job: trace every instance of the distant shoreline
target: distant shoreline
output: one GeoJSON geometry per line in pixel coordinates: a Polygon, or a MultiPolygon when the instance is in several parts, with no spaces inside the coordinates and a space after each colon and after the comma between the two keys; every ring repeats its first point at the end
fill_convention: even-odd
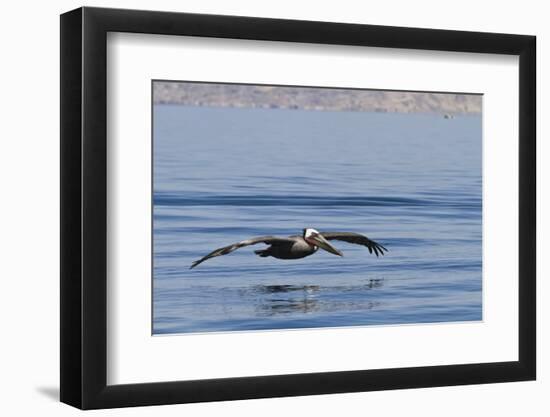
{"type": "Polygon", "coordinates": [[[195,108],[199,107],[204,108],[233,109],[269,110],[298,110],[316,112],[335,112],[366,113],[395,114],[399,113],[402,114],[435,115],[448,119],[453,119],[457,117],[481,116],[481,112],[470,112],[466,113],[462,112],[447,112],[449,113],[434,110],[432,111],[424,111],[420,110],[416,111],[380,110],[337,109],[302,108],[292,108],[278,107],[242,106],[228,105],[194,104],[170,102],[154,102],[154,106],[181,106],[195,108]]]}
{"type": "Polygon", "coordinates": [[[153,104],[175,104],[199,107],[278,109],[298,109],[316,111],[355,111],[385,113],[437,113],[449,118],[462,114],[481,114],[482,106],[482,96],[477,94],[434,93],[353,89],[271,86],[257,85],[154,81],[153,87],[153,104]]]}

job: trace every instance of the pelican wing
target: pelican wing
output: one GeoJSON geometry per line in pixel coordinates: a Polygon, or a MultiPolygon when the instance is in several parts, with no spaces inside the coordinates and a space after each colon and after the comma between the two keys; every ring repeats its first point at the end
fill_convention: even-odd
{"type": "Polygon", "coordinates": [[[190,269],[194,268],[201,263],[211,258],[219,256],[228,254],[242,247],[253,245],[260,243],[275,245],[280,244],[289,244],[294,243],[294,240],[290,238],[283,238],[271,236],[260,237],[252,238],[223,247],[215,250],[210,253],[202,258],[192,263],[190,269]]]}
{"type": "Polygon", "coordinates": [[[349,232],[319,232],[323,237],[328,240],[337,240],[344,241],[350,243],[362,245],[367,247],[370,253],[374,252],[376,256],[384,255],[384,251],[388,251],[385,247],[363,235],[357,233],[349,232]]]}

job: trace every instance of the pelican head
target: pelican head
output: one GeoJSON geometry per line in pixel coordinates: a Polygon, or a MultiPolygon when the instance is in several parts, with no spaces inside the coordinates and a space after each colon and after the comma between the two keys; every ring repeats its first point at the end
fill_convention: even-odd
{"type": "Polygon", "coordinates": [[[303,237],[306,242],[312,246],[316,246],[325,250],[331,253],[339,256],[343,256],[343,253],[330,244],[316,229],[310,228],[304,228],[303,231],[303,237]]]}

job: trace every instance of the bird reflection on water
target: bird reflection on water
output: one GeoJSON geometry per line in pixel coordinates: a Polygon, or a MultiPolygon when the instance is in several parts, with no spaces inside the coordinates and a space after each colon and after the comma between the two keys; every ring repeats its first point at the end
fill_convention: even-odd
{"type": "Polygon", "coordinates": [[[247,300],[253,299],[256,314],[260,316],[273,316],[281,314],[312,313],[336,313],[340,311],[356,311],[371,310],[380,306],[381,302],[358,298],[336,301],[329,295],[336,293],[347,293],[360,294],[383,286],[383,279],[371,279],[360,285],[336,286],[306,285],[292,285],[288,284],[278,285],[257,285],[248,289],[241,291],[241,296],[247,300]]]}

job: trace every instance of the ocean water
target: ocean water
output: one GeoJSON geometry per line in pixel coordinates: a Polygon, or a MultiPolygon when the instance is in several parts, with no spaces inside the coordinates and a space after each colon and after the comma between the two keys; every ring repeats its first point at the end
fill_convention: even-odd
{"type": "Polygon", "coordinates": [[[482,236],[481,117],[472,115],[446,119],[437,114],[417,114],[191,107],[172,105],[154,105],[153,158],[153,334],[449,322],[482,320],[482,236]],[[355,231],[366,235],[389,249],[385,257],[377,258],[361,246],[332,241],[345,255],[342,259],[322,250],[301,260],[280,260],[255,256],[253,250],[266,247],[262,244],[242,248],[230,254],[211,259],[191,270],[190,263],[217,248],[254,236],[299,234],[307,226],[323,231],[355,231]]]}

